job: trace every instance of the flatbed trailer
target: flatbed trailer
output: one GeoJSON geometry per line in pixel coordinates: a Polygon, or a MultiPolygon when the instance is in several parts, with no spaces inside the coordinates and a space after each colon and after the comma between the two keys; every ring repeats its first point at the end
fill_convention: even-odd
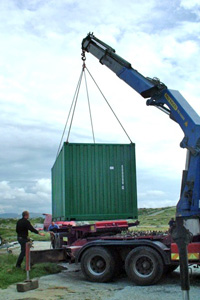
{"type": "MultiPolygon", "coordinates": [[[[135,284],[142,285],[149,285],[154,284],[159,281],[162,276],[175,270],[179,265],[178,246],[174,243],[170,233],[152,232],[134,232],[129,230],[130,227],[138,225],[138,222],[134,223],[129,223],[123,219],[118,221],[103,221],[92,224],[80,225],[73,226],[69,225],[56,230],[54,234],[55,241],[54,242],[55,248],[46,250],[35,251],[31,251],[31,263],[48,262],[54,262],[63,261],[71,263],[80,263],[82,272],[87,280],[97,282],[105,282],[110,281],[114,277],[125,271],[128,276],[135,284]]],[[[188,245],[188,258],[189,264],[199,266],[200,264],[200,235],[191,237],[191,241],[188,245]]]]}

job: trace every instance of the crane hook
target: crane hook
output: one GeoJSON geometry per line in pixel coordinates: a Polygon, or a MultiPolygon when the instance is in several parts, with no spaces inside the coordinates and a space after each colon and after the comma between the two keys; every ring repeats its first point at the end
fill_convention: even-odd
{"type": "Polygon", "coordinates": [[[85,54],[85,50],[83,50],[81,54],[81,58],[83,62],[83,69],[85,69],[86,65],[85,64],[86,58],[85,54]]]}

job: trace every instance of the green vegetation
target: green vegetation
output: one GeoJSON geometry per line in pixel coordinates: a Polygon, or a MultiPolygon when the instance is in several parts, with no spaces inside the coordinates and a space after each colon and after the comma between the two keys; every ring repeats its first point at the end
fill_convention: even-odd
{"type": "Polygon", "coordinates": [[[152,209],[154,208],[145,209],[147,208],[142,208],[138,210],[138,220],[140,221],[140,225],[132,228],[134,231],[145,230],[145,231],[149,230],[154,231],[152,230],[160,231],[164,231],[168,230],[169,226],[168,225],[169,220],[173,217],[175,217],[175,212],[176,208],[174,207],[165,207],[163,208],[158,208],[152,209]]]}
{"type": "MultiPolygon", "coordinates": [[[[17,260],[17,256],[4,252],[0,252],[0,288],[7,288],[11,284],[22,281],[26,280],[25,261],[22,265],[22,269],[16,269],[15,266],[17,260]]],[[[9,242],[16,241],[17,237],[16,231],[15,231],[17,219],[0,219],[0,234],[5,243],[9,242]]],[[[42,264],[38,264],[33,266],[30,273],[31,278],[39,277],[50,274],[57,273],[61,271],[61,267],[57,266],[57,264],[49,263],[44,263],[42,264]]],[[[45,233],[44,237],[33,233],[29,233],[30,238],[34,240],[41,241],[50,241],[49,233],[45,233]]],[[[33,226],[37,223],[43,223],[45,219],[41,218],[37,218],[33,219],[30,219],[30,221],[33,226]]]]}
{"type": "MultiPolygon", "coordinates": [[[[10,254],[0,254],[0,289],[4,289],[8,287],[11,284],[18,283],[16,282],[24,281],[26,278],[25,263],[22,264],[22,268],[20,269],[15,268],[16,260],[17,260],[17,256],[10,254]]],[[[30,273],[30,278],[32,279],[38,277],[44,276],[45,275],[52,274],[60,272],[62,268],[56,264],[54,263],[44,263],[42,264],[34,265],[31,270],[30,273]]]]}
{"type": "Polygon", "coordinates": [[[35,241],[49,241],[50,239],[50,234],[47,232],[45,232],[41,231],[46,235],[44,236],[40,236],[40,235],[29,232],[29,237],[35,241]]]}
{"type": "MultiPolygon", "coordinates": [[[[164,231],[168,230],[168,223],[171,218],[171,217],[175,217],[175,207],[165,207],[163,208],[140,208],[138,211],[138,220],[140,221],[140,225],[136,227],[134,227],[131,229],[135,231],[144,230],[151,230],[164,231]]],[[[7,242],[16,241],[16,234],[15,230],[17,219],[0,219],[0,234],[5,241],[7,242]]],[[[48,241],[49,239],[49,234],[45,232],[45,236],[43,237],[33,233],[28,234],[33,240],[38,241],[48,241]]],[[[31,223],[33,226],[37,223],[43,223],[45,219],[41,218],[37,218],[33,219],[30,219],[31,223]]]]}
{"type": "MultiPolygon", "coordinates": [[[[140,225],[136,227],[132,227],[131,230],[136,231],[168,231],[168,223],[171,217],[175,217],[175,207],[166,207],[164,208],[148,209],[142,208],[138,210],[138,220],[140,221],[140,225]]],[[[26,279],[25,264],[24,262],[21,269],[16,269],[15,267],[17,256],[8,253],[4,254],[0,252],[0,288],[7,288],[11,284],[22,281],[26,279]]],[[[16,234],[15,230],[17,219],[0,219],[0,234],[6,242],[16,241],[16,234]]],[[[34,265],[30,273],[31,278],[40,277],[45,275],[59,272],[61,267],[51,263],[34,265]]],[[[48,240],[49,242],[49,233],[45,233],[44,238],[36,234],[30,233],[30,237],[35,240],[39,240],[43,241],[48,240]]],[[[33,226],[37,223],[43,223],[44,220],[41,218],[37,218],[29,220],[33,226]]]]}
{"type": "Polygon", "coordinates": [[[166,208],[148,209],[139,209],[138,214],[139,212],[139,220],[141,224],[146,226],[147,225],[161,226],[162,225],[168,226],[168,223],[171,218],[171,217],[175,217],[175,207],[164,207],[166,208]]]}
{"type": "MultiPolygon", "coordinates": [[[[15,231],[17,219],[12,219],[0,219],[0,234],[2,238],[5,242],[9,242],[16,241],[17,237],[16,231],[15,231]]],[[[49,239],[49,234],[47,233],[46,232],[44,237],[43,237],[33,233],[29,233],[30,238],[37,241],[48,241],[49,239]]],[[[41,218],[36,218],[34,219],[30,219],[30,221],[33,226],[37,223],[43,223],[45,219],[41,218]]]]}

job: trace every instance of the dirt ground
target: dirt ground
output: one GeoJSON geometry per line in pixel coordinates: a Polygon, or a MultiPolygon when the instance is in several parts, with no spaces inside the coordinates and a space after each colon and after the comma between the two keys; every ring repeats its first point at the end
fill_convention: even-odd
{"type": "MultiPolygon", "coordinates": [[[[16,290],[16,285],[11,285],[8,289],[0,291],[0,300],[18,300],[22,299],[31,300],[105,300],[174,300],[182,299],[182,295],[179,283],[179,272],[177,271],[173,272],[168,278],[163,278],[157,285],[145,287],[136,286],[129,281],[127,277],[123,276],[110,283],[102,284],[86,282],[80,270],[80,266],[65,264],[63,265],[69,269],[67,269],[58,274],[41,277],[39,280],[39,289],[34,290],[23,293],[18,293],[16,290]]],[[[191,300],[200,300],[200,271],[196,269],[197,270],[193,270],[193,274],[191,278],[191,287],[190,294],[191,300]]]]}
{"type": "MultiPolygon", "coordinates": [[[[179,278],[179,270],[174,272],[167,277],[165,277],[157,284],[153,286],[143,287],[137,286],[130,282],[126,276],[124,275],[110,283],[94,283],[86,281],[81,272],[79,265],[70,264],[61,264],[66,268],[61,273],[42,277],[39,280],[39,289],[34,290],[23,293],[18,293],[16,289],[16,284],[11,286],[5,290],[0,290],[0,300],[19,300],[23,299],[30,300],[125,300],[177,300],[182,299],[182,295],[179,278]]],[[[196,269],[192,268],[190,277],[191,281],[190,300],[200,300],[200,269],[196,269]]],[[[41,248],[45,245],[39,244],[35,249],[41,248]]]]}

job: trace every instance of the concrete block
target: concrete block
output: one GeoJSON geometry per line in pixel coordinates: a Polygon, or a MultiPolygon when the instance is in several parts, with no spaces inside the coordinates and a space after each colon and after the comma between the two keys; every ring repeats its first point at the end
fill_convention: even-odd
{"type": "Polygon", "coordinates": [[[37,279],[32,279],[34,280],[26,281],[22,282],[17,284],[17,291],[20,292],[25,292],[30,290],[37,289],[39,287],[39,283],[37,279]]]}

